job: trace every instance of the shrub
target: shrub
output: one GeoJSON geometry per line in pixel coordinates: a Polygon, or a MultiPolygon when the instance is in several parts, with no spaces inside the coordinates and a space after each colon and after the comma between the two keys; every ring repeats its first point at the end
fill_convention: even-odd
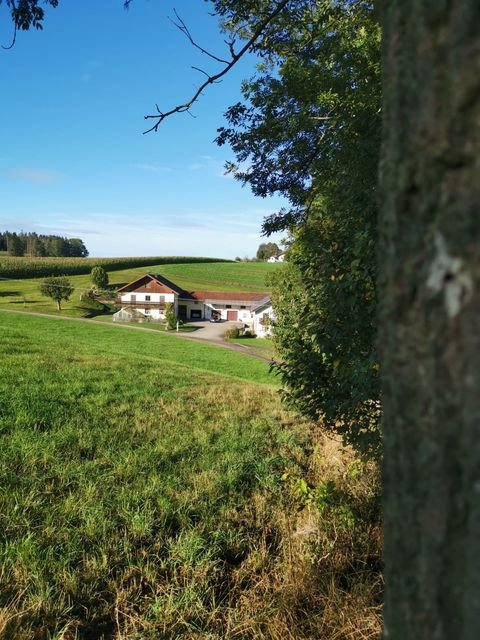
{"type": "Polygon", "coordinates": [[[100,302],[95,299],[92,295],[91,291],[83,292],[80,298],[80,303],[79,308],[85,311],[85,316],[89,317],[109,312],[110,310],[107,306],[100,302]]]}
{"type": "Polygon", "coordinates": [[[97,265],[92,268],[91,273],[91,280],[97,289],[104,290],[107,286],[109,281],[107,272],[105,270],[101,265],[97,265]]]}
{"type": "Polygon", "coordinates": [[[173,303],[168,303],[166,306],[165,315],[165,319],[167,327],[167,329],[172,330],[176,328],[177,321],[177,317],[175,312],[173,303]]]}
{"type": "Polygon", "coordinates": [[[232,327],[228,329],[227,329],[224,334],[224,338],[229,339],[236,339],[240,337],[241,335],[241,331],[242,330],[237,327],[232,327]]]}

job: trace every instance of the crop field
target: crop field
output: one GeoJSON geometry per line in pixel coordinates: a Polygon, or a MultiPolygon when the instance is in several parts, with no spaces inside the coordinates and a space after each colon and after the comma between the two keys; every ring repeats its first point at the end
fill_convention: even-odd
{"type": "MultiPolygon", "coordinates": [[[[268,281],[269,275],[282,266],[282,264],[220,262],[212,263],[161,264],[108,271],[111,288],[116,288],[131,281],[149,271],[161,274],[187,290],[220,290],[231,291],[268,292],[270,288],[268,281]]],[[[57,315],[56,305],[51,299],[40,296],[39,285],[43,278],[30,278],[4,279],[0,278],[0,308],[27,311],[35,311],[40,313],[57,315]]],[[[62,315],[81,317],[86,313],[79,307],[80,294],[92,285],[88,274],[68,276],[75,289],[70,301],[62,303],[62,315]]]]}
{"type": "Polygon", "coordinates": [[[0,639],[5,640],[156,640],[160,638],[213,639],[360,639],[380,637],[379,525],[377,521],[376,472],[319,434],[314,426],[295,417],[280,404],[276,384],[265,363],[234,352],[165,335],[124,330],[73,320],[63,320],[0,312],[0,639]]]}
{"type": "Polygon", "coordinates": [[[18,257],[10,256],[0,253],[0,277],[7,278],[24,278],[47,277],[51,275],[69,275],[88,274],[94,265],[101,265],[108,271],[112,271],[142,266],[148,270],[153,265],[174,263],[195,262],[203,263],[223,261],[221,259],[211,258],[178,256],[148,257],[103,258],[35,257],[18,257]]]}

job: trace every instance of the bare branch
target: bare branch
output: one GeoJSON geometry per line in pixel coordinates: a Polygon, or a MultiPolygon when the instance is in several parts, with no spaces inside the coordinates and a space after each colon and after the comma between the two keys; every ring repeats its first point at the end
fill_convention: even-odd
{"type": "Polygon", "coordinates": [[[200,68],[192,65],[192,67],[191,68],[203,74],[208,78],[212,77],[207,72],[200,68]]]}
{"type": "Polygon", "coordinates": [[[173,20],[169,18],[172,23],[185,35],[192,45],[203,53],[216,61],[227,65],[229,61],[218,57],[206,50],[193,40],[193,38],[188,28],[175,9],[174,8],[174,12],[177,19],[178,23],[173,20]]]}
{"type": "MultiPolygon", "coordinates": [[[[17,21],[15,18],[14,23],[14,31],[12,41],[10,45],[8,46],[1,45],[3,50],[7,50],[12,49],[15,44],[16,40],[17,32],[17,21]]],[[[17,10],[15,2],[15,0],[11,0],[12,11],[12,15],[15,15],[17,10]]]]}
{"type": "MultiPolygon", "coordinates": [[[[178,105],[167,111],[161,112],[157,107],[157,114],[144,115],[144,119],[155,119],[156,121],[154,125],[142,133],[146,134],[152,131],[157,132],[160,125],[166,118],[176,113],[182,113],[188,111],[197,100],[208,85],[214,84],[230,71],[243,56],[255,43],[263,33],[265,29],[281,12],[291,0],[281,0],[273,11],[256,26],[252,35],[241,49],[236,54],[233,50],[233,43],[230,50],[232,54],[230,62],[224,61],[225,67],[218,73],[210,76],[207,74],[207,78],[188,101],[182,104],[178,105]]],[[[197,48],[200,48],[192,41],[187,29],[186,35],[197,48]]]]}
{"type": "Polygon", "coordinates": [[[225,43],[229,47],[229,51],[232,58],[236,55],[235,54],[234,47],[236,42],[235,38],[233,38],[227,41],[224,41],[225,43]]]}

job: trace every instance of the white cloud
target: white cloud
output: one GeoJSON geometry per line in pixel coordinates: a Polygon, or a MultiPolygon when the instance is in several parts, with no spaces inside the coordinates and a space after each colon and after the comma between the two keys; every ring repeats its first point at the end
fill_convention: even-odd
{"type": "Polygon", "coordinates": [[[59,172],[52,170],[37,168],[31,168],[22,167],[18,168],[12,168],[7,171],[7,175],[11,178],[33,183],[44,184],[49,184],[59,182],[63,176],[59,172]]]}
{"type": "Polygon", "coordinates": [[[173,171],[171,167],[163,166],[154,164],[142,163],[135,163],[131,166],[141,171],[152,173],[159,175],[172,172],[173,171]]]}

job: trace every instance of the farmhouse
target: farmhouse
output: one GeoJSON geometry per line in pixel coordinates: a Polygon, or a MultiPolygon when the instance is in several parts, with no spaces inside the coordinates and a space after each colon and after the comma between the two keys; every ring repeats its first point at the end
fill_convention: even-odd
{"type": "Polygon", "coordinates": [[[185,291],[164,277],[156,274],[146,274],[141,277],[120,288],[118,292],[119,297],[117,302],[121,307],[121,311],[114,315],[114,320],[119,321],[129,319],[134,315],[141,319],[160,321],[165,318],[165,313],[168,303],[172,304],[176,314],[181,320],[208,320],[213,319],[233,321],[238,321],[251,325],[253,321],[253,310],[268,297],[266,293],[199,291],[185,291]]]}
{"type": "Polygon", "coordinates": [[[284,262],[285,260],[285,254],[279,254],[281,255],[272,256],[267,259],[267,262],[270,263],[284,262]]]}
{"type": "Polygon", "coordinates": [[[267,296],[254,307],[252,311],[252,319],[251,323],[253,332],[257,337],[267,337],[272,335],[275,317],[270,296],[267,296]]]}

